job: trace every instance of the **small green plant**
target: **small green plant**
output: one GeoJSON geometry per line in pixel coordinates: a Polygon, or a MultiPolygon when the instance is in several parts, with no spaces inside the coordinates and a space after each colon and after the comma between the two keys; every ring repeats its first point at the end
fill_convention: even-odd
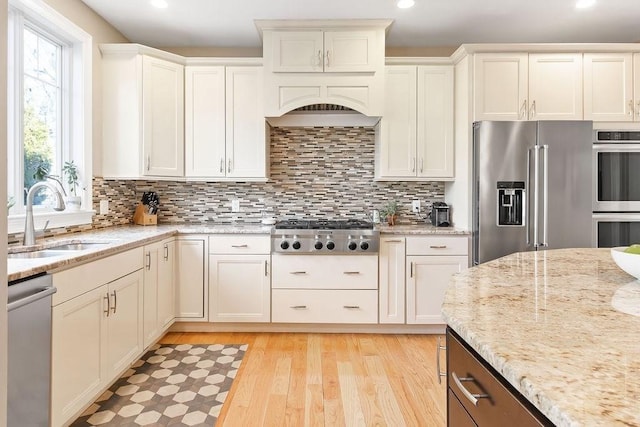
{"type": "Polygon", "coordinates": [[[63,173],[66,177],[66,181],[69,187],[70,192],[73,196],[77,196],[77,188],[79,185],[78,167],[73,160],[72,161],[68,161],[64,163],[63,169],[63,173]]]}
{"type": "Polygon", "coordinates": [[[396,201],[391,201],[384,206],[380,209],[380,213],[381,217],[386,218],[389,225],[394,225],[396,217],[400,211],[400,207],[396,201]]]}

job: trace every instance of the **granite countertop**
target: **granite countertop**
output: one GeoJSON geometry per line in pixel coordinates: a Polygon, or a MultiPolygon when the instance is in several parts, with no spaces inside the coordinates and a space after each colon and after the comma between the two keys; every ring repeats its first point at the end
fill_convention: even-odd
{"type": "Polygon", "coordinates": [[[417,225],[397,225],[391,226],[384,224],[376,225],[376,229],[382,234],[409,235],[470,235],[469,231],[463,229],[452,227],[436,227],[428,223],[417,225]]]}
{"type": "Polygon", "coordinates": [[[442,308],[445,321],[455,331],[527,399],[558,426],[627,426],[640,424],[640,283],[617,267],[611,258],[609,249],[562,249],[537,252],[518,253],[471,268],[453,277],[442,308]]]}
{"type": "MultiPolygon", "coordinates": [[[[78,233],[64,235],[54,238],[37,240],[37,249],[45,249],[63,242],[105,242],[106,244],[78,252],[71,252],[60,256],[28,259],[9,258],[7,263],[8,281],[17,280],[43,272],[53,272],[74,266],[78,264],[107,256],[179,234],[270,234],[272,227],[255,224],[234,225],[230,224],[209,225],[189,224],[166,224],[168,225],[146,226],[131,225],[112,227],[78,233]]],[[[25,250],[18,246],[9,247],[9,252],[25,250]]]]}

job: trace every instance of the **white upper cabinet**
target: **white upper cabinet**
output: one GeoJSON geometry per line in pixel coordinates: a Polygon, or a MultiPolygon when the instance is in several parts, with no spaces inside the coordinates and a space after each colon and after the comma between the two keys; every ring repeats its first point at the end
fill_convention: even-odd
{"type": "Polygon", "coordinates": [[[453,142],[453,67],[448,65],[426,65],[424,66],[387,66],[385,74],[387,87],[384,114],[381,121],[378,137],[378,149],[376,162],[377,178],[383,180],[415,180],[452,179],[454,174],[453,142]]]}
{"type": "MultiPolygon", "coordinates": [[[[102,105],[103,121],[102,168],[103,176],[109,178],[169,177],[179,177],[184,175],[184,67],[178,62],[142,54],[138,45],[124,44],[101,45],[103,70],[102,105]]],[[[175,55],[165,54],[170,58],[181,59],[175,55]]]]}
{"type": "Polygon", "coordinates": [[[262,96],[263,87],[261,66],[187,66],[185,84],[186,88],[185,131],[185,156],[186,162],[185,175],[190,178],[201,178],[227,180],[242,178],[267,179],[266,132],[262,96]]]}
{"type": "Polygon", "coordinates": [[[579,120],[583,119],[582,98],[582,54],[565,54],[488,53],[479,53],[475,55],[474,74],[474,114],[475,120],[579,120]]]}
{"type": "Polygon", "coordinates": [[[376,65],[373,61],[373,56],[376,52],[376,35],[374,31],[331,31],[311,30],[307,31],[273,31],[273,72],[376,72],[376,65]]]}
{"type": "Polygon", "coordinates": [[[634,53],[585,53],[584,58],[584,97],[585,119],[597,121],[627,121],[640,120],[640,113],[634,115],[636,104],[640,111],[640,90],[639,85],[640,61],[635,53],[635,68],[634,64],[634,53]],[[635,98],[634,95],[634,67],[635,71],[635,98]]]}
{"type": "Polygon", "coordinates": [[[640,53],[635,53],[634,56],[634,99],[635,105],[634,103],[635,120],[640,122],[640,53]]]}

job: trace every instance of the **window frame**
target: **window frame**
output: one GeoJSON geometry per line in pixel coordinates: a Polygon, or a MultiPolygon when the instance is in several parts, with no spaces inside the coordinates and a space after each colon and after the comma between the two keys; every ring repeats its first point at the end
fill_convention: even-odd
{"type": "MultiPolygon", "coordinates": [[[[63,45],[61,61],[62,65],[62,82],[61,127],[59,132],[62,136],[62,163],[73,160],[80,167],[82,187],[87,190],[81,192],[83,210],[74,212],[65,211],[57,212],[34,208],[34,221],[36,229],[41,229],[49,221],[48,228],[58,228],[91,223],[95,212],[92,208],[92,61],[93,44],[91,36],[41,0],[9,0],[9,14],[8,65],[9,73],[8,96],[8,174],[13,174],[11,181],[22,180],[24,163],[23,156],[22,134],[16,139],[16,133],[22,133],[23,108],[22,61],[23,50],[22,33],[25,26],[39,34],[63,45]]],[[[20,195],[15,195],[17,203],[8,217],[8,233],[18,233],[24,231],[24,210],[20,195]]]]}

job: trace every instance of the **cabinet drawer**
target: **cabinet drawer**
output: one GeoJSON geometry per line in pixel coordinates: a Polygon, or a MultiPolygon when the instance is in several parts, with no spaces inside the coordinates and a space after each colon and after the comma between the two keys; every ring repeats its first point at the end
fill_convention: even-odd
{"type": "Polygon", "coordinates": [[[406,255],[468,255],[469,238],[465,237],[437,236],[426,236],[424,237],[407,237],[406,242],[406,255]]]}
{"type": "Polygon", "coordinates": [[[378,303],[377,291],[373,290],[308,290],[286,289],[273,289],[272,294],[272,322],[289,323],[377,323],[378,303]]]}
{"type": "Polygon", "coordinates": [[[117,254],[91,262],[66,270],[53,274],[53,285],[57,288],[57,292],[53,295],[52,306],[55,306],[77,296],[138,270],[143,268],[143,247],[139,247],[128,251],[117,254]]]}
{"type": "Polygon", "coordinates": [[[378,257],[374,255],[357,256],[321,255],[272,255],[272,288],[305,289],[378,289],[378,257]]]}
{"type": "Polygon", "coordinates": [[[447,338],[447,383],[449,388],[478,426],[490,426],[511,425],[524,427],[553,425],[531,405],[521,402],[520,399],[525,400],[522,396],[516,395],[517,391],[512,392],[467,349],[449,332],[447,338]],[[487,394],[489,398],[479,398],[475,406],[464,393],[462,387],[474,394],[487,394]],[[459,378],[474,379],[462,381],[459,386],[454,379],[454,375],[459,378]]]}
{"type": "Polygon", "coordinates": [[[271,249],[270,246],[270,235],[252,235],[232,234],[228,235],[222,234],[209,236],[209,254],[269,254],[271,249]]]}

